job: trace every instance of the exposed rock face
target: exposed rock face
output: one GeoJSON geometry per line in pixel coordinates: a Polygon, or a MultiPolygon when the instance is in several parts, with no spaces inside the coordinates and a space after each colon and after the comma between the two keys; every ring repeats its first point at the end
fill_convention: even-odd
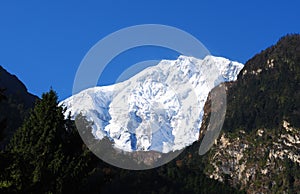
{"type": "Polygon", "coordinates": [[[290,187],[292,183],[295,190],[300,188],[299,179],[289,181],[289,173],[290,169],[289,163],[299,168],[300,162],[300,129],[291,127],[288,121],[284,120],[282,126],[278,129],[259,129],[247,135],[243,130],[235,133],[223,133],[216,142],[209,154],[210,165],[207,165],[206,172],[209,177],[223,182],[228,182],[234,186],[239,187],[246,190],[250,193],[271,193],[279,190],[287,193],[291,192],[290,187]]]}

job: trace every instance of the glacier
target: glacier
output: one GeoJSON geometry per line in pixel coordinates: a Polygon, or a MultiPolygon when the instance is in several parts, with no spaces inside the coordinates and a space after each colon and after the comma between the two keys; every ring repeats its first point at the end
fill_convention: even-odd
{"type": "Polygon", "coordinates": [[[215,87],[223,82],[234,81],[244,65],[238,62],[224,58],[208,55],[203,60],[188,56],[179,56],[177,60],[163,60],[156,65],[147,68],[125,81],[108,86],[98,86],[84,90],[62,101],[60,104],[68,108],[64,115],[67,116],[70,111],[73,119],[79,114],[85,116],[88,121],[92,122],[92,133],[95,138],[100,140],[106,137],[113,143],[114,147],[128,152],[137,151],[155,151],[163,153],[168,153],[173,151],[180,150],[198,140],[203,115],[205,102],[210,91],[215,87]]]}

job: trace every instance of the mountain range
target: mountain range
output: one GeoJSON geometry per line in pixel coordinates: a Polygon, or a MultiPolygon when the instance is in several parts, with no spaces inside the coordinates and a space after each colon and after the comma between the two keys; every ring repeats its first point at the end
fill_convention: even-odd
{"type": "MultiPolygon", "coordinates": [[[[233,69],[216,72],[224,78],[216,81],[224,86],[227,94],[227,109],[224,123],[221,133],[213,143],[212,147],[205,155],[199,156],[199,148],[204,138],[208,133],[209,120],[213,112],[219,111],[212,109],[212,100],[217,84],[206,88],[203,98],[201,121],[197,121],[197,126],[201,126],[200,130],[192,134],[197,139],[187,140],[188,144],[178,144],[186,147],[178,157],[161,167],[143,171],[131,171],[117,168],[94,157],[93,163],[83,163],[94,156],[88,152],[84,152],[84,157],[77,157],[85,146],[81,141],[65,138],[67,133],[60,134],[53,128],[57,136],[51,137],[53,141],[46,142],[42,139],[51,129],[36,128],[39,134],[20,138],[29,141],[25,150],[20,146],[15,156],[8,146],[4,151],[0,151],[0,191],[5,193],[35,191],[39,193],[68,191],[92,193],[232,193],[298,193],[300,189],[300,69],[300,34],[291,34],[283,37],[274,45],[262,51],[246,62],[244,66],[226,59],[209,56],[210,59],[199,60],[192,57],[181,56],[176,61],[162,61],[172,67],[182,63],[182,69],[176,72],[190,80],[200,71],[192,71],[194,66],[204,65],[203,61],[225,61],[216,64],[225,64],[233,69]],[[52,176],[50,168],[56,173],[65,169],[69,172],[81,170],[81,174],[71,173],[73,177],[65,182],[66,173],[58,177],[52,176]],[[64,168],[60,167],[60,162],[67,158],[64,168]],[[48,166],[49,158],[56,156],[48,166]],[[57,142],[66,141],[66,143],[56,145],[57,142]],[[228,72],[236,72],[231,74],[225,78],[228,72]],[[31,142],[40,142],[36,146],[31,142]],[[61,149],[68,150],[61,154],[61,149]],[[75,154],[69,155],[71,149],[75,154]],[[32,148],[38,150],[33,153],[32,148]],[[32,178],[32,174],[38,174],[32,178]]],[[[73,117],[77,114],[84,113],[88,119],[93,120],[90,130],[93,136],[100,138],[105,135],[111,142],[118,140],[110,130],[103,130],[113,121],[118,121],[117,111],[110,113],[109,105],[103,102],[111,104],[114,100],[122,98],[115,93],[126,95],[125,88],[130,87],[139,89],[129,95],[133,100],[125,100],[121,107],[125,114],[124,126],[134,126],[139,129],[134,121],[140,121],[139,117],[143,120],[152,109],[148,109],[160,95],[155,95],[146,89],[153,85],[145,79],[141,79],[141,85],[134,85],[121,83],[115,87],[97,87],[86,90],[62,102],[70,110],[73,117]],[[145,96],[153,98],[150,104],[143,101],[141,112],[136,111],[138,107],[134,100],[145,96]],[[98,117],[105,128],[96,126],[98,117]],[[79,111],[81,102],[86,108],[85,112],[79,111]],[[131,109],[123,110],[128,104],[132,105],[131,109]],[[101,107],[95,106],[100,104],[105,106],[101,107]],[[80,102],[80,95],[84,97],[80,102]],[[104,115],[108,118],[99,117],[104,115]]],[[[6,89],[6,100],[1,102],[1,117],[11,123],[17,122],[16,128],[20,126],[27,114],[15,107],[26,107],[26,113],[34,105],[34,101],[40,102],[37,97],[28,93],[24,85],[1,67],[0,82],[3,74],[8,77],[5,82],[0,88],[6,89]],[[11,110],[17,113],[12,114],[11,110]],[[4,106],[4,102],[9,104],[4,106]]],[[[120,147],[134,153],[137,150],[151,150],[153,142],[138,145],[138,141],[133,141],[129,137],[130,146],[120,147]]],[[[185,92],[178,92],[177,88],[167,96],[182,100],[185,92]]],[[[22,127],[23,131],[34,129],[25,127],[39,122],[30,117],[22,127]]],[[[157,106],[169,110],[176,102],[170,101],[157,106]]],[[[154,66],[144,73],[155,73],[165,79],[173,77],[160,75],[154,66]]],[[[49,104],[39,104],[40,119],[48,119],[41,110],[49,104]]],[[[164,91],[162,86],[167,82],[155,83],[156,89],[164,91]]],[[[161,116],[163,122],[167,118],[160,115],[160,111],[155,110],[157,117],[161,116]]],[[[71,121],[67,120],[62,126],[69,126],[71,121]]],[[[11,134],[15,131],[15,127],[11,126],[9,130],[11,134]]],[[[180,110],[181,106],[174,106],[174,110],[180,110]]],[[[174,144],[169,150],[177,150],[174,144]]],[[[135,79],[148,77],[140,75],[135,79]]],[[[187,114],[184,119],[192,119],[187,114]]],[[[163,153],[164,149],[157,149],[163,153]]],[[[55,115],[60,111],[55,110],[55,115]]]]}

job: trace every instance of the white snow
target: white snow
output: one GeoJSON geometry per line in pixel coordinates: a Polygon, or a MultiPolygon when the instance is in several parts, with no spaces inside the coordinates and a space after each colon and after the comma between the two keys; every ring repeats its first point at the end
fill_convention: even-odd
{"type": "Polygon", "coordinates": [[[198,139],[203,113],[203,108],[207,97],[211,89],[223,82],[236,80],[238,74],[244,66],[240,63],[231,61],[222,57],[206,56],[203,60],[185,56],[181,56],[176,60],[163,60],[155,66],[150,67],[142,71],[126,81],[110,86],[104,86],[91,88],[83,91],[61,102],[67,109],[66,116],[70,111],[73,118],[81,112],[88,120],[93,122],[93,128],[92,133],[96,138],[101,139],[106,136],[113,142],[115,147],[128,151],[146,151],[153,150],[165,153],[172,151],[179,150],[191,144],[198,139]]]}

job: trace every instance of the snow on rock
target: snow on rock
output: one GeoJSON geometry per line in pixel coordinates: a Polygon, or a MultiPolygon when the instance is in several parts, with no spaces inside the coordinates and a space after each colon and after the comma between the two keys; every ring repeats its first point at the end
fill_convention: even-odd
{"type": "Polygon", "coordinates": [[[207,97],[209,93],[214,87],[223,82],[236,80],[238,74],[244,66],[240,63],[231,61],[221,57],[207,56],[203,59],[197,59],[193,57],[179,56],[178,60],[163,60],[155,66],[149,67],[134,76],[126,81],[109,86],[94,87],[83,91],[61,102],[67,108],[66,117],[70,112],[73,119],[79,114],[86,116],[87,120],[93,123],[92,133],[96,138],[101,139],[106,136],[113,142],[115,147],[119,148],[125,151],[147,151],[152,150],[165,153],[182,149],[191,144],[198,139],[203,114],[203,108],[207,97]]]}

